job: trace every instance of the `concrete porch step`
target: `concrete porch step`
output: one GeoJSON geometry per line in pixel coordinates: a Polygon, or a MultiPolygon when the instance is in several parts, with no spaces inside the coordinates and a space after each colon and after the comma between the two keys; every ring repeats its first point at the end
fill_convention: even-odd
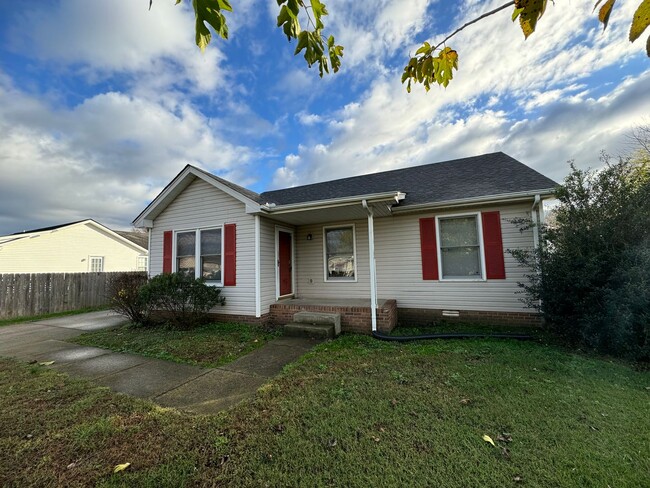
{"type": "Polygon", "coordinates": [[[294,323],[285,324],[284,329],[284,333],[286,336],[297,337],[304,337],[324,339],[333,338],[335,337],[335,328],[334,324],[321,324],[299,323],[294,323]]]}
{"type": "Polygon", "coordinates": [[[335,335],[339,335],[341,332],[341,315],[338,313],[328,313],[320,312],[303,311],[293,314],[293,322],[299,324],[326,325],[333,325],[334,329],[335,335]]]}

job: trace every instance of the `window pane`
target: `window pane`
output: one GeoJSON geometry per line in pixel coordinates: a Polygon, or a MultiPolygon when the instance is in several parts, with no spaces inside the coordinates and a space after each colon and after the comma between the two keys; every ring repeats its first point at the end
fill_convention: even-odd
{"type": "Polygon", "coordinates": [[[337,255],[335,256],[328,256],[327,266],[328,272],[328,277],[335,278],[354,278],[354,255],[337,255]]]}
{"type": "Polygon", "coordinates": [[[326,229],[327,254],[348,254],[352,255],[354,251],[353,234],[353,230],[351,227],[336,229],[326,229]]]}
{"type": "Polygon", "coordinates": [[[443,278],[474,279],[481,276],[481,272],[479,254],[479,247],[456,247],[454,248],[442,248],[442,268],[443,278]]]}
{"type": "Polygon", "coordinates": [[[221,281],[221,255],[214,256],[202,256],[202,276],[205,280],[212,281],[221,281]]]}
{"type": "Polygon", "coordinates": [[[193,277],[195,276],[195,256],[191,255],[193,256],[179,257],[177,259],[177,271],[181,273],[185,273],[193,277]]]}
{"type": "Polygon", "coordinates": [[[474,246],[478,246],[478,232],[476,220],[476,216],[469,216],[467,217],[440,219],[439,224],[441,239],[441,247],[474,246]]]}
{"type": "Polygon", "coordinates": [[[209,230],[201,231],[201,255],[214,255],[221,254],[221,229],[213,229],[209,230]]]}
{"type": "Polygon", "coordinates": [[[196,251],[195,250],[195,241],[196,235],[194,231],[189,232],[183,232],[177,234],[177,256],[194,256],[196,251]]]}

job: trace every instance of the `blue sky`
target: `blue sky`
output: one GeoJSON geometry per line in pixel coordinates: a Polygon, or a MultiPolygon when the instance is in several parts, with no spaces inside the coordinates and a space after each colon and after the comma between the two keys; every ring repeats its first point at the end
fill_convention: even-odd
{"type": "Polygon", "coordinates": [[[0,234],[91,217],[114,228],[129,228],[130,222],[187,162],[258,191],[499,151],[505,152],[558,181],[565,175],[569,158],[582,167],[598,165],[601,150],[617,155],[626,152],[625,135],[636,125],[650,123],[650,64],[640,40],[631,45],[626,38],[636,1],[618,2],[604,34],[591,10],[593,2],[559,2],[548,9],[536,32],[527,41],[506,11],[467,29],[448,43],[460,53],[460,70],[447,89],[435,87],[427,94],[417,86],[409,96],[399,81],[403,66],[421,41],[441,39],[448,31],[500,3],[479,1],[451,2],[419,0],[328,1],[327,27],[345,47],[342,71],[320,80],[275,26],[276,2],[257,0],[233,1],[235,12],[229,16],[231,40],[213,42],[203,55],[193,44],[193,15],[188,5],[175,6],[173,0],[155,0],[150,12],[147,0],[53,0],[30,3],[29,10],[8,2],[0,2],[0,234]]]}

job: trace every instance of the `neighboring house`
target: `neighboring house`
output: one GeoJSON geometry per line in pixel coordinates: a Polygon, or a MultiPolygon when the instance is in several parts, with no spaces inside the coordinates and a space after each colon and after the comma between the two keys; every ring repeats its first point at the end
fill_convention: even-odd
{"type": "MultiPolygon", "coordinates": [[[[93,220],[89,219],[55,226],[21,232],[6,236],[0,236],[0,273],[59,273],[133,271],[148,271],[148,252],[146,244],[142,241],[137,242],[113,231],[93,220]]],[[[145,241],[148,235],[144,234],[145,241]]]]}
{"type": "Polygon", "coordinates": [[[423,324],[441,318],[513,323],[536,323],[539,317],[519,300],[517,283],[525,279],[525,272],[506,250],[537,245],[536,228],[520,231],[511,219],[528,217],[540,223],[543,219],[542,199],[550,198],[557,183],[501,152],[480,156],[330,181],[257,194],[188,164],[134,221],[134,225],[150,229],[150,275],[174,271],[185,271],[223,288],[226,305],[213,310],[221,319],[287,323],[295,311],[340,311],[343,330],[389,330],[397,323],[423,324]]]}

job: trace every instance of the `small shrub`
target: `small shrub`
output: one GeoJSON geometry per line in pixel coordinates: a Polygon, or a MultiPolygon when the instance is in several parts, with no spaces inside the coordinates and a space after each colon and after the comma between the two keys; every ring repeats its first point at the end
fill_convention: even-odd
{"type": "Polygon", "coordinates": [[[221,289],[213,286],[206,285],[204,279],[195,279],[183,273],[168,273],[155,276],[140,289],[140,297],[154,309],[163,312],[170,324],[177,327],[188,328],[198,325],[204,322],[210,309],[216,306],[225,304],[225,299],[221,294],[221,289]]]}
{"type": "Polygon", "coordinates": [[[142,298],[140,291],[141,287],[147,283],[147,277],[145,273],[122,273],[111,280],[108,286],[108,290],[110,301],[110,306],[113,311],[128,318],[133,324],[140,325],[150,325],[151,321],[151,304],[142,298]]]}

